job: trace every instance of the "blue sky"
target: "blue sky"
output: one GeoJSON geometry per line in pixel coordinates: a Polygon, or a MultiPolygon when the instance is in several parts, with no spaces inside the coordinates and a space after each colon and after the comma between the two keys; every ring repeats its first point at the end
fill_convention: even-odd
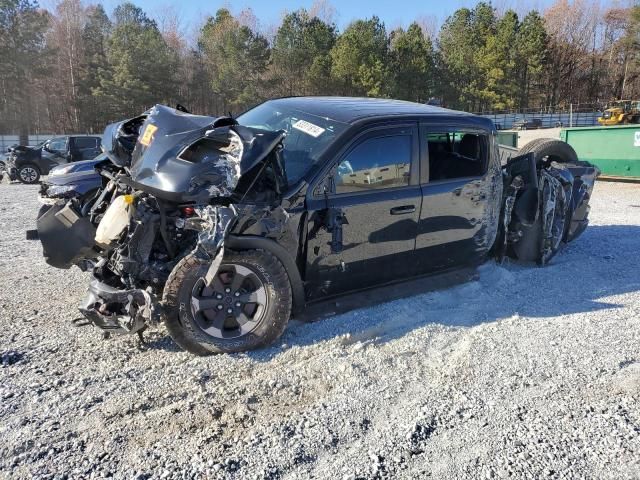
{"type": "MultiPolygon", "coordinates": [[[[246,8],[251,8],[260,22],[260,28],[267,30],[270,26],[277,25],[284,12],[295,10],[301,7],[308,8],[313,4],[313,0],[261,0],[207,1],[185,0],[174,2],[159,0],[131,0],[143,9],[152,17],[159,18],[166,9],[178,14],[184,29],[189,30],[200,25],[206,16],[214,14],[219,7],[228,7],[234,14],[246,8]]],[[[400,0],[396,1],[382,0],[373,0],[339,1],[330,1],[336,11],[337,23],[341,30],[352,20],[377,15],[384,21],[387,27],[406,26],[419,17],[428,17],[439,24],[457,8],[465,6],[474,6],[478,1],[456,0],[400,0]]],[[[494,0],[493,5],[500,9],[513,8],[519,13],[535,8],[542,9],[551,4],[553,0],[494,0]]],[[[102,0],[109,15],[120,0],[102,0]]]]}

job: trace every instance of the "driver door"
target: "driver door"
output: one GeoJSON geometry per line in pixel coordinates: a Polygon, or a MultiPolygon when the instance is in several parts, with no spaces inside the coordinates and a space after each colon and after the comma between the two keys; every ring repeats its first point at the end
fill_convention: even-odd
{"type": "Polygon", "coordinates": [[[331,165],[312,190],[312,198],[307,199],[308,212],[306,274],[307,294],[310,299],[333,295],[394,281],[413,275],[415,244],[422,199],[419,181],[419,153],[417,125],[408,124],[399,126],[390,125],[369,130],[355,138],[331,165]]]}
{"type": "Polygon", "coordinates": [[[42,163],[42,173],[46,173],[56,166],[68,162],[68,141],[67,137],[57,137],[48,141],[43,145],[41,157],[42,163]]]}

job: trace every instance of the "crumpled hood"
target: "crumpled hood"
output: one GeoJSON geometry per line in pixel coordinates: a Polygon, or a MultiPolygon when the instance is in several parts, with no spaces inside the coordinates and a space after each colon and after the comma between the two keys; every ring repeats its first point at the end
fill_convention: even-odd
{"type": "Polygon", "coordinates": [[[15,159],[35,160],[41,157],[42,150],[42,146],[35,146],[13,145],[7,149],[7,153],[6,157],[8,160],[15,159]]]}
{"type": "Polygon", "coordinates": [[[39,150],[42,148],[38,146],[36,146],[12,145],[14,146],[12,146],[8,147],[7,151],[10,152],[22,152],[35,150],[39,150]]]}
{"type": "MultiPolygon", "coordinates": [[[[228,197],[232,195],[241,176],[252,169],[269,155],[284,138],[284,132],[276,132],[240,126],[233,118],[192,115],[163,105],[156,105],[142,116],[134,119],[134,124],[144,118],[137,132],[135,145],[130,154],[130,174],[135,188],[147,191],[161,198],[173,201],[189,201],[202,200],[213,197],[228,197]]],[[[107,142],[107,148],[119,142],[117,131],[126,129],[128,120],[115,125],[107,135],[111,135],[115,142],[107,142]]],[[[127,140],[131,141],[130,128],[126,132],[127,140]]],[[[122,148],[121,141],[118,147],[122,148]]]]}
{"type": "Polygon", "coordinates": [[[89,172],[96,174],[94,167],[108,159],[105,155],[100,155],[93,159],[74,162],[72,163],[64,164],[53,167],[50,171],[49,176],[54,176],[70,174],[89,172]]]}
{"type": "Polygon", "coordinates": [[[75,186],[74,190],[83,194],[92,189],[99,188],[102,184],[102,177],[96,170],[96,166],[108,161],[105,155],[101,155],[91,160],[81,161],[55,167],[50,172],[46,179],[41,182],[48,186],[75,186]]]}

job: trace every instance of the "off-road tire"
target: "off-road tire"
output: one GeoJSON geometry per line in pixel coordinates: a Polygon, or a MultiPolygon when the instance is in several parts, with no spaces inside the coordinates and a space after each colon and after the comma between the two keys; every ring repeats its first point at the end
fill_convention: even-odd
{"type": "Polygon", "coordinates": [[[38,183],[41,175],[40,169],[34,164],[29,163],[20,166],[17,170],[17,177],[20,182],[26,184],[33,184],[38,183]],[[30,169],[36,174],[26,179],[22,177],[27,176],[23,172],[27,170],[30,169]]]}
{"type": "Polygon", "coordinates": [[[538,138],[529,142],[519,149],[519,155],[523,155],[532,152],[539,144],[551,139],[545,138],[538,138]]]}
{"type": "Polygon", "coordinates": [[[199,259],[191,254],[182,259],[171,272],[164,288],[163,299],[164,321],[170,336],[182,348],[196,355],[209,355],[215,353],[229,353],[251,350],[270,344],[282,335],[290,318],[292,305],[292,292],[290,280],[281,262],[272,253],[262,250],[249,250],[236,252],[226,251],[220,268],[225,265],[234,264],[245,266],[254,272],[260,279],[266,290],[268,300],[266,310],[260,323],[253,331],[237,338],[229,339],[218,338],[207,334],[196,323],[190,308],[192,291],[196,282],[206,275],[210,263],[199,259]]]}
{"type": "Polygon", "coordinates": [[[537,163],[547,157],[552,161],[559,163],[579,163],[578,157],[574,149],[567,143],[557,139],[541,138],[527,143],[519,152],[520,156],[532,152],[533,152],[537,163]]]}

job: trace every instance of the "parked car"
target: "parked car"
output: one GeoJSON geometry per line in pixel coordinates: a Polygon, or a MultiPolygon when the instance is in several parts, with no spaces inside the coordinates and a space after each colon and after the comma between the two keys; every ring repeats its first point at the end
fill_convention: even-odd
{"type": "Polygon", "coordinates": [[[7,162],[6,158],[8,154],[8,152],[3,152],[1,153],[0,154],[0,182],[1,182],[7,170],[7,162]]]}
{"type": "Polygon", "coordinates": [[[59,165],[95,158],[100,152],[101,136],[60,136],[48,140],[34,147],[26,146],[11,146],[7,158],[7,172],[11,180],[18,180],[23,183],[31,184],[37,183],[42,175],[47,175],[52,168],[59,165]]]}
{"type": "Polygon", "coordinates": [[[587,162],[580,162],[571,146],[557,140],[537,140],[502,160],[492,120],[468,114],[409,102],[359,98],[303,97],[270,100],[235,118],[188,115],[160,104],[138,117],[110,125],[104,133],[104,151],[110,161],[96,165],[103,185],[91,199],[61,198],[37,220],[37,230],[28,234],[41,240],[46,261],[59,269],[75,265],[94,274],[80,311],[93,324],[110,333],[138,333],[163,321],[171,337],[184,349],[197,354],[243,351],[271,343],[282,334],[292,313],[298,314],[310,303],[345,293],[473,265],[506,255],[546,265],[563,243],[575,239],[587,227],[588,204],[598,170],[587,162]]]}
{"type": "Polygon", "coordinates": [[[108,162],[108,158],[105,154],[101,154],[94,159],[70,163],[52,168],[45,180],[41,181],[39,200],[43,205],[38,214],[38,218],[57,202],[74,198],[83,201],[89,199],[96,194],[103,184],[101,175],[96,170],[96,166],[106,161],[108,162]]]}
{"type": "Polygon", "coordinates": [[[536,129],[542,128],[542,119],[538,118],[528,119],[520,119],[515,121],[512,125],[513,129],[521,130],[536,129]]]}

